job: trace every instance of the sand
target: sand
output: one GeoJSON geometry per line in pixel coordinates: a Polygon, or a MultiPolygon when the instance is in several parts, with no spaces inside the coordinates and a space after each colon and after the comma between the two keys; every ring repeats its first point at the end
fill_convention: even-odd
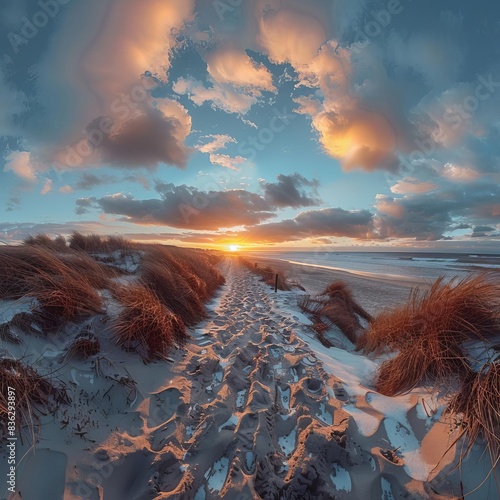
{"type": "MultiPolygon", "coordinates": [[[[0,497],[30,500],[80,499],[127,500],[162,498],[196,499],[313,498],[391,499],[400,498],[458,498],[460,494],[460,473],[453,472],[457,451],[454,446],[444,455],[458,433],[443,414],[445,397],[420,388],[407,395],[390,399],[372,390],[373,376],[381,360],[369,359],[351,349],[323,347],[312,335],[309,319],[300,312],[295,302],[302,291],[275,292],[231,258],[221,264],[227,282],[210,306],[210,318],[193,329],[186,347],[172,351],[169,360],[145,365],[136,354],[117,349],[104,321],[101,326],[102,352],[98,358],[86,361],[63,361],[64,339],[49,345],[36,336],[27,336],[23,345],[4,347],[11,356],[31,359],[41,373],[57,373],[57,378],[68,388],[73,404],[43,418],[39,439],[34,449],[18,442],[17,494],[8,496],[1,485],[0,497]]],[[[363,306],[375,313],[382,303],[404,301],[411,283],[381,283],[341,273],[363,306]]],[[[478,444],[463,468],[464,491],[472,491],[485,467],[484,449],[478,444]]],[[[310,291],[316,291],[333,278],[325,271],[295,270],[310,291]]],[[[491,480],[467,499],[497,498],[491,480]]],[[[115,315],[120,307],[108,298],[108,311],[115,315]]],[[[1,457],[0,475],[6,477],[6,461],[1,457]]]]}

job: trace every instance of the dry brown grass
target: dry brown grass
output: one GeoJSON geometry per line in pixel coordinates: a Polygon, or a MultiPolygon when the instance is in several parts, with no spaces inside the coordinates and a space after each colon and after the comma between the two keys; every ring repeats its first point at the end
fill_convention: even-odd
{"type": "Polygon", "coordinates": [[[191,288],[187,280],[180,274],[172,269],[172,266],[146,259],[145,258],[141,265],[141,282],[152,291],[153,291],[161,303],[181,318],[185,325],[190,326],[195,324],[205,317],[205,313],[202,300],[205,296],[196,289],[201,288],[202,281],[197,287],[195,289],[191,288]]]}
{"type": "Polygon", "coordinates": [[[375,318],[369,329],[359,340],[358,346],[368,352],[380,353],[395,350],[400,352],[396,357],[382,364],[376,383],[377,390],[387,395],[395,395],[408,391],[422,383],[431,381],[441,383],[453,380],[457,375],[465,379],[470,373],[469,362],[463,348],[464,342],[472,340],[488,341],[500,335],[500,284],[489,276],[485,274],[445,283],[442,278],[437,280],[428,291],[413,290],[406,304],[391,311],[384,311],[375,318]]]}
{"type": "Polygon", "coordinates": [[[356,344],[358,337],[363,330],[359,317],[364,319],[369,322],[372,318],[354,299],[350,290],[346,284],[342,282],[334,282],[327,287],[323,293],[313,297],[306,295],[300,298],[298,305],[301,309],[312,316],[314,323],[314,330],[317,332],[320,339],[326,345],[324,335],[328,330],[334,326],[338,327],[351,342],[356,344]]]}
{"type": "Polygon", "coordinates": [[[8,398],[8,389],[13,388],[15,393],[16,423],[18,430],[25,425],[32,429],[40,415],[52,414],[61,404],[69,404],[70,400],[64,388],[56,385],[49,379],[37,373],[32,367],[25,365],[18,360],[10,359],[0,359],[0,419],[3,423],[7,422],[8,398]]]}
{"type": "Polygon", "coordinates": [[[110,278],[117,276],[117,272],[96,262],[84,253],[71,251],[64,253],[57,253],[50,249],[35,245],[13,247],[0,247],[0,299],[17,299],[27,296],[36,297],[45,314],[61,320],[72,320],[82,315],[93,314],[102,312],[101,298],[96,289],[104,288],[108,286],[110,278]]]}
{"type": "Polygon", "coordinates": [[[212,297],[218,288],[226,282],[221,272],[215,267],[222,257],[215,253],[192,249],[185,249],[177,247],[164,247],[174,260],[176,260],[182,265],[181,270],[188,271],[186,279],[192,288],[200,295],[202,301],[212,297]]]}
{"type": "Polygon", "coordinates": [[[206,253],[188,249],[156,245],[141,246],[144,252],[140,268],[141,282],[153,291],[163,304],[182,319],[183,323],[189,326],[195,324],[205,317],[204,302],[208,300],[219,286],[224,283],[224,279],[220,272],[216,269],[206,253]]]}
{"type": "Polygon", "coordinates": [[[68,250],[67,242],[63,236],[59,235],[54,238],[52,238],[45,234],[40,233],[33,236],[31,235],[27,237],[24,241],[24,245],[33,246],[39,246],[53,251],[60,252],[64,252],[68,250]]]}
{"type": "Polygon", "coordinates": [[[468,441],[462,455],[466,455],[478,439],[484,439],[491,457],[493,468],[497,465],[500,458],[500,361],[485,363],[479,372],[471,372],[463,379],[459,390],[450,401],[447,411],[453,413],[462,415],[462,434],[466,435],[468,441]]]}
{"type": "Polygon", "coordinates": [[[105,236],[94,234],[84,235],[74,230],[69,239],[69,246],[71,249],[83,251],[89,253],[110,253],[119,250],[132,250],[138,246],[131,241],[126,239],[119,235],[105,236]]]}
{"type": "Polygon", "coordinates": [[[3,342],[9,342],[18,345],[22,343],[22,340],[13,330],[11,322],[8,322],[0,324],[0,340],[3,342]]]}
{"type": "Polygon", "coordinates": [[[150,361],[165,358],[174,341],[180,344],[184,343],[188,337],[182,320],[160,302],[157,296],[149,289],[142,285],[135,285],[113,289],[113,294],[122,304],[124,308],[117,318],[113,326],[117,344],[128,350],[137,351],[146,361],[150,361]]]}
{"type": "Polygon", "coordinates": [[[100,342],[90,326],[83,328],[69,345],[65,353],[64,358],[66,361],[71,359],[84,360],[99,353],[100,351],[100,342]]]}

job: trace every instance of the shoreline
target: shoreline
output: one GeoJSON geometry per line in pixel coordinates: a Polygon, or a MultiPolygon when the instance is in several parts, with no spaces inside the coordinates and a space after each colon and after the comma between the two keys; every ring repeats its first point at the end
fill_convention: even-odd
{"type": "Polygon", "coordinates": [[[286,275],[289,280],[298,282],[305,288],[307,293],[312,294],[320,293],[331,283],[335,281],[343,281],[350,287],[356,300],[371,314],[377,313],[380,309],[404,304],[412,290],[417,286],[421,289],[426,290],[432,285],[429,280],[414,281],[402,277],[403,279],[366,274],[361,271],[357,274],[343,269],[337,269],[333,267],[302,263],[295,261],[243,255],[247,259],[264,266],[269,265],[274,267],[280,272],[286,275]]]}

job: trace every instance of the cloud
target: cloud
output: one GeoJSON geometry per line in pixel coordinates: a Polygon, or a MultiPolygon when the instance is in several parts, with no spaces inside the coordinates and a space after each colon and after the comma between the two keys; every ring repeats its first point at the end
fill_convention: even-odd
{"type": "Polygon", "coordinates": [[[225,149],[227,143],[237,143],[236,139],[226,134],[217,134],[213,135],[202,136],[202,139],[213,139],[205,144],[196,146],[196,149],[203,153],[213,153],[221,149],[225,149]]]}
{"type": "Polygon", "coordinates": [[[261,90],[273,92],[276,90],[272,82],[272,75],[266,67],[262,63],[257,63],[243,50],[235,48],[229,45],[225,45],[207,54],[205,57],[208,72],[214,81],[220,84],[228,84],[240,89],[259,95],[261,90]]]}
{"type": "Polygon", "coordinates": [[[454,83],[464,62],[464,54],[459,43],[447,34],[448,38],[435,34],[413,33],[405,39],[400,34],[393,32],[388,36],[387,45],[387,53],[397,66],[399,71],[406,70],[411,70],[420,74],[428,85],[432,87],[454,83]]]}
{"type": "Polygon", "coordinates": [[[437,190],[431,192],[415,193],[408,194],[401,198],[379,196],[375,205],[377,212],[375,224],[380,238],[413,238],[417,240],[435,241],[443,238],[462,224],[467,226],[474,225],[497,225],[500,221],[500,186],[495,183],[481,181],[465,187],[460,184],[454,184],[446,185],[437,190]]]}
{"type": "Polygon", "coordinates": [[[203,83],[192,77],[181,78],[176,81],[172,87],[175,92],[182,95],[187,95],[194,104],[200,106],[207,102],[211,103],[212,107],[223,110],[229,113],[246,114],[255,103],[257,103],[257,98],[251,95],[236,91],[231,85],[221,84],[214,82],[211,87],[205,87],[203,83]]]}
{"type": "Polygon", "coordinates": [[[171,115],[167,116],[161,111],[157,109],[150,109],[129,120],[110,134],[104,137],[102,144],[99,149],[103,163],[134,168],[138,165],[150,168],[156,168],[159,163],[164,163],[174,165],[180,168],[185,168],[190,150],[184,146],[183,141],[190,131],[190,119],[188,125],[181,123],[176,117],[171,115]]]}
{"type": "Polygon", "coordinates": [[[401,180],[400,180],[394,185],[390,188],[391,192],[398,194],[407,194],[426,193],[430,191],[434,190],[438,187],[436,184],[429,182],[420,182],[414,178],[406,178],[401,180]]]}
{"type": "Polygon", "coordinates": [[[50,179],[46,178],[44,182],[43,186],[40,192],[41,195],[45,195],[49,193],[52,189],[53,181],[50,179]]]}
{"type": "Polygon", "coordinates": [[[209,157],[212,164],[221,166],[227,168],[231,170],[238,171],[240,165],[244,164],[247,160],[240,156],[232,157],[225,154],[211,153],[209,157]]]}
{"type": "Polygon", "coordinates": [[[305,12],[285,8],[274,11],[269,11],[260,18],[260,31],[257,40],[273,62],[280,63],[290,62],[295,67],[308,64],[317,54],[322,44],[328,41],[328,28],[325,24],[325,20],[305,12]]]}
{"type": "MultiPolygon", "coordinates": [[[[74,2],[64,7],[64,13],[38,55],[30,77],[36,84],[30,91],[30,110],[19,124],[18,133],[28,140],[30,150],[40,158],[40,168],[57,162],[71,168],[87,165],[99,165],[101,161],[124,161],[128,166],[132,161],[163,162],[184,167],[187,151],[174,129],[179,125],[176,115],[166,114],[162,120],[152,110],[151,89],[167,79],[172,50],[177,44],[178,32],[193,18],[195,0],[145,0],[138,3],[133,0],[106,0],[92,4],[74,2]],[[108,148],[104,159],[81,132],[104,116],[113,124],[100,131],[113,137],[107,144],[108,148]],[[150,129],[157,126],[161,128],[166,146],[153,145],[153,154],[139,153],[137,148],[148,143],[143,136],[134,141],[134,146],[127,148],[124,144],[125,138],[145,127],[150,129]],[[68,155],[68,148],[78,146],[86,153],[79,153],[78,161],[73,161],[76,154],[68,155]],[[124,150],[132,154],[128,163],[124,150]]],[[[28,86],[19,80],[18,87],[28,86]]],[[[29,77],[23,74],[24,82],[29,77]]]]}
{"type": "Polygon", "coordinates": [[[299,214],[293,219],[287,219],[279,222],[262,224],[252,227],[248,227],[239,236],[247,239],[252,242],[261,243],[279,243],[302,240],[307,238],[330,237],[343,237],[359,239],[371,239],[374,235],[373,214],[366,210],[357,210],[347,211],[340,208],[327,208],[323,209],[307,211],[299,214]]]}
{"type": "Polygon", "coordinates": [[[276,183],[261,182],[264,193],[260,195],[243,189],[228,189],[224,191],[201,191],[197,188],[185,185],[176,186],[170,183],[156,182],[155,189],[161,198],[140,200],[129,194],[119,193],[98,198],[94,197],[79,198],[76,202],[76,213],[81,215],[93,210],[99,210],[105,214],[120,215],[128,222],[143,225],[163,225],[180,229],[201,230],[216,230],[241,226],[253,226],[274,217],[277,209],[291,207],[310,206],[320,202],[315,198],[318,181],[314,180],[310,181],[296,173],[289,176],[279,175],[276,183]],[[309,192],[302,188],[309,188],[309,192]]]}
{"type": "Polygon", "coordinates": [[[277,207],[290,207],[295,208],[313,206],[320,203],[316,189],[320,183],[316,180],[310,181],[298,173],[289,175],[281,174],[277,176],[278,183],[271,183],[261,180],[261,186],[264,191],[264,198],[271,204],[277,207]],[[308,193],[303,188],[311,188],[312,193],[308,193]]]}
{"type": "Polygon", "coordinates": [[[480,178],[481,175],[482,174],[471,168],[458,166],[458,165],[447,163],[443,169],[443,176],[453,181],[460,182],[469,182],[474,181],[480,178]]]}
{"type": "Polygon", "coordinates": [[[96,208],[108,214],[122,215],[127,222],[144,225],[163,225],[171,227],[201,230],[213,230],[238,226],[256,224],[274,216],[273,208],[259,195],[243,190],[230,190],[218,192],[213,191],[205,192],[200,191],[196,188],[183,185],[178,186],[158,182],[156,187],[161,199],[139,200],[132,196],[120,193],[99,198],[84,198],[77,200],[77,214],[84,214],[92,208],[96,208]]]}
{"type": "Polygon", "coordinates": [[[6,159],[7,161],[3,172],[12,172],[26,184],[28,185],[32,185],[38,182],[36,171],[30,159],[30,153],[25,151],[21,152],[14,152],[9,154],[6,159]]]}
{"type": "Polygon", "coordinates": [[[94,174],[84,173],[80,177],[74,186],[74,189],[83,190],[89,190],[102,185],[109,184],[118,180],[118,178],[114,176],[104,175],[99,176],[94,174]]]}

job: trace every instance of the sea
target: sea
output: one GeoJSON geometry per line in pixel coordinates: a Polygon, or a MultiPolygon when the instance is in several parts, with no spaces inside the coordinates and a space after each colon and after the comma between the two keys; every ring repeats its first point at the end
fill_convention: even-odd
{"type": "Polygon", "coordinates": [[[405,252],[353,252],[319,251],[312,252],[298,251],[290,251],[284,252],[271,251],[254,253],[262,257],[282,260],[293,263],[327,269],[346,271],[356,275],[378,278],[383,277],[398,280],[425,281],[434,280],[443,275],[446,281],[455,277],[462,278],[473,272],[496,271],[500,280],[500,254],[476,254],[405,252]]]}

